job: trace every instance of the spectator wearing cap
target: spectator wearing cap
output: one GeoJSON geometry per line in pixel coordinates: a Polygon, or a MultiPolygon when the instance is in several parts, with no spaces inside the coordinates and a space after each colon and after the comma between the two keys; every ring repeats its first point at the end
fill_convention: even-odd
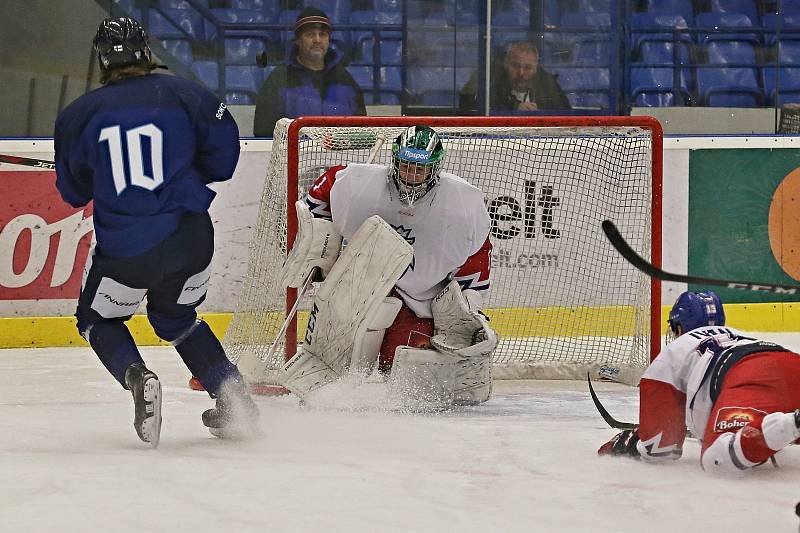
{"type": "Polygon", "coordinates": [[[261,88],[255,102],[254,136],[272,136],[276,122],[283,117],[295,118],[300,116],[323,115],[333,116],[366,115],[363,93],[343,64],[343,53],[330,45],[331,24],[324,12],[314,7],[307,7],[297,17],[294,28],[295,39],[288,50],[284,64],[277,66],[268,77],[261,88]]]}

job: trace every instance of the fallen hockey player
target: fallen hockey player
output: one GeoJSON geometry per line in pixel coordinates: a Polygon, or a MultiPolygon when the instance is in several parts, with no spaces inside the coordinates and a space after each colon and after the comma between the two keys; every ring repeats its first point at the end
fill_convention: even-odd
{"type": "Polygon", "coordinates": [[[685,292],[678,298],[669,315],[670,330],[677,338],[668,343],[646,370],[640,384],[640,420],[638,428],[620,432],[598,450],[599,455],[631,456],[650,462],[680,459],[687,428],[702,441],[701,463],[704,470],[722,474],[741,473],[765,462],[800,436],[800,355],[773,343],[755,339],[725,325],[725,316],[721,301],[715,293],[709,292],[685,292]]]}

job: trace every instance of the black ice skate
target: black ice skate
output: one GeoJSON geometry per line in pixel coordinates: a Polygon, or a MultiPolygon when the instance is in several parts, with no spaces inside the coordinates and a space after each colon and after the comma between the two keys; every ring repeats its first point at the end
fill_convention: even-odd
{"type": "Polygon", "coordinates": [[[134,427],[140,439],[148,443],[155,449],[159,444],[162,419],[161,414],[161,384],[156,374],[149,370],[141,363],[134,363],[126,369],[125,381],[132,394],[135,407],[134,427]]]}
{"type": "Polygon", "coordinates": [[[240,439],[245,439],[257,436],[258,430],[257,422],[259,417],[258,407],[250,396],[243,381],[231,379],[225,382],[220,388],[216,396],[216,408],[206,410],[202,415],[203,424],[208,427],[211,434],[219,438],[240,439]]]}

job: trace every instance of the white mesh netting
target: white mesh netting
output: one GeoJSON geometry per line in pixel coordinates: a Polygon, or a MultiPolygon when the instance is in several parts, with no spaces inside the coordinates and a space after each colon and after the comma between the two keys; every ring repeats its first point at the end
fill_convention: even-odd
{"type": "MultiPolygon", "coordinates": [[[[634,249],[648,258],[651,242],[653,141],[650,129],[634,127],[452,127],[436,125],[447,151],[443,169],[460,176],[483,190],[492,222],[493,259],[491,293],[485,308],[502,340],[494,356],[495,377],[580,378],[604,365],[620,368],[623,373],[645,367],[650,358],[650,316],[658,306],[650,303],[650,280],[627,264],[604,237],[600,224],[605,219],[613,220],[634,249]]],[[[250,247],[249,268],[238,299],[238,305],[224,342],[227,352],[249,379],[268,382],[285,357],[283,345],[270,360],[261,362],[284,320],[285,292],[275,281],[286,254],[288,119],[278,123],[257,225],[250,247]]],[[[311,183],[329,166],[367,161],[372,148],[376,163],[389,164],[392,141],[404,127],[303,127],[298,145],[298,199],[303,197],[311,183]],[[388,140],[373,147],[376,137],[388,140]]],[[[299,313],[298,327],[302,331],[305,313],[299,313]]]]}

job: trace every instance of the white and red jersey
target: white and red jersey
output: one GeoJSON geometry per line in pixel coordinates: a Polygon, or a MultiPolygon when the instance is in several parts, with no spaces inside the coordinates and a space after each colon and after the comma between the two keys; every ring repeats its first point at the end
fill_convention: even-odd
{"type": "Polygon", "coordinates": [[[397,283],[396,290],[410,309],[419,317],[431,317],[430,302],[444,287],[451,274],[464,289],[473,289],[483,295],[489,290],[490,274],[491,244],[489,240],[490,222],[482,191],[453,174],[442,172],[437,185],[410,208],[400,201],[397,192],[388,179],[389,166],[374,164],[351,164],[331,168],[314,183],[305,199],[313,216],[330,219],[345,239],[349,240],[367,218],[378,214],[412,245],[414,252],[412,263],[397,283]]]}
{"type": "Polygon", "coordinates": [[[687,427],[696,436],[702,438],[714,403],[711,392],[712,372],[719,367],[719,356],[723,351],[734,346],[759,342],[732,328],[717,326],[706,326],[687,332],[668,344],[645,371],[640,384],[640,422],[639,433],[640,441],[637,446],[642,458],[650,460],[673,459],[680,457],[687,427]]]}

